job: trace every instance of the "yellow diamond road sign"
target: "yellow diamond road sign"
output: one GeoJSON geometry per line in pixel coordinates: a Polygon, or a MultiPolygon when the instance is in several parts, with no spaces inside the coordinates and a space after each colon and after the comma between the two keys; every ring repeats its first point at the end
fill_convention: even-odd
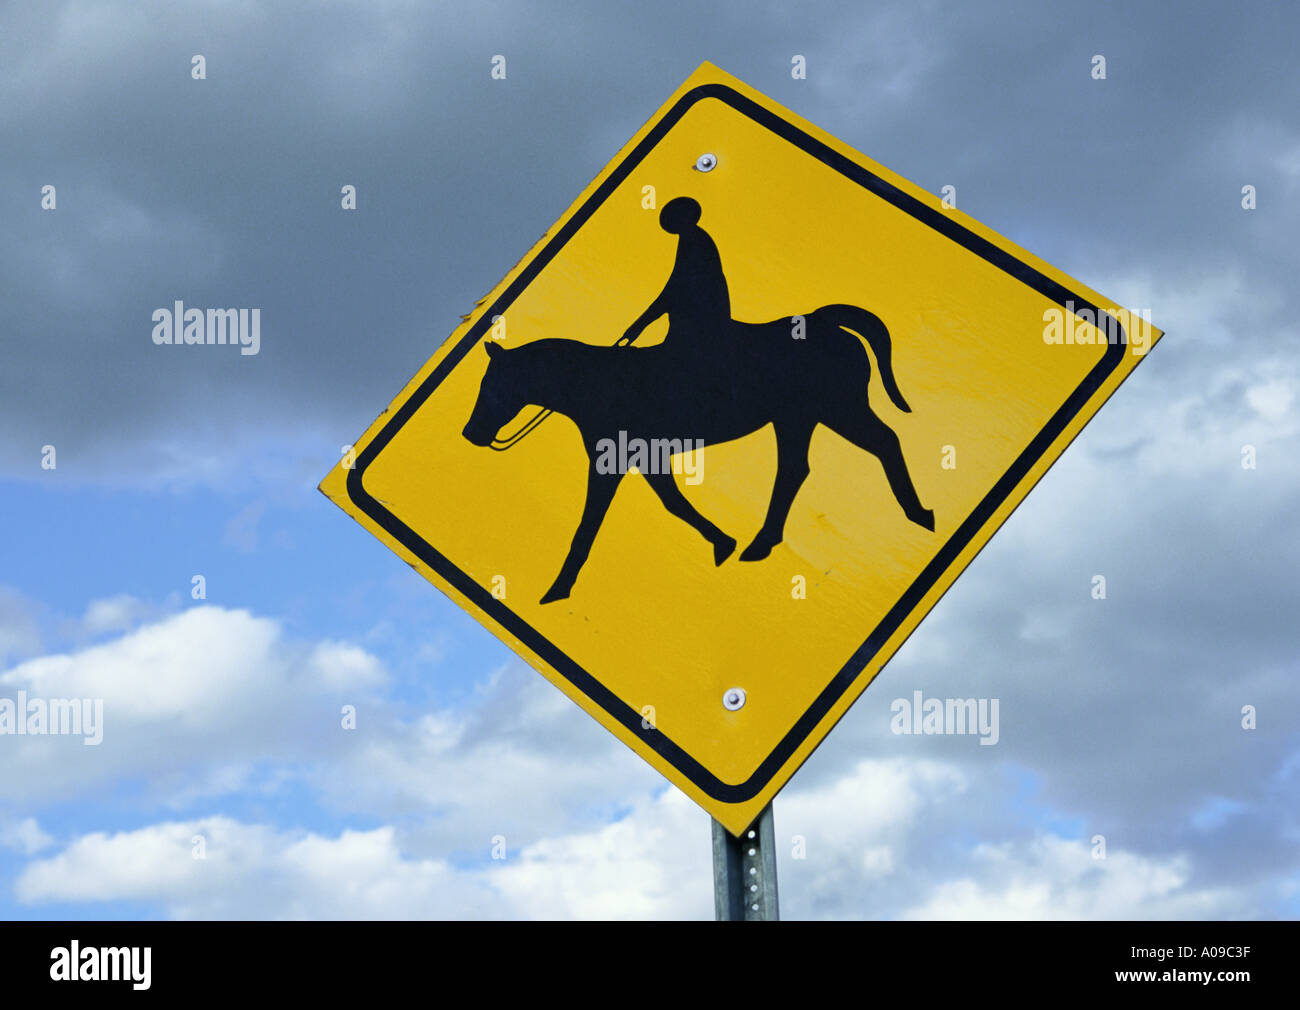
{"type": "Polygon", "coordinates": [[[1142,315],[1125,310],[707,63],[674,94],[431,358],[321,484],[322,491],[737,835],[753,821],[1160,335],[1142,315]]]}

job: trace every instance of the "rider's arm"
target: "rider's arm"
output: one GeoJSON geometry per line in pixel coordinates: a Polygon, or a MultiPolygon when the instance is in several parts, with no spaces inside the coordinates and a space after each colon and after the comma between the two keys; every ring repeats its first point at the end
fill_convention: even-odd
{"type": "Polygon", "coordinates": [[[619,342],[623,344],[629,344],[636,340],[644,330],[666,312],[666,300],[667,288],[666,288],[629,327],[619,342]]]}

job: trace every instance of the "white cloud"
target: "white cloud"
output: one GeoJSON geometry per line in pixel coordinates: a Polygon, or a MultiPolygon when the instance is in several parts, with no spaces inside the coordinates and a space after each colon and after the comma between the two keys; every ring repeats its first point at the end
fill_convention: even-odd
{"type": "Polygon", "coordinates": [[[538,841],[490,872],[494,886],[510,900],[514,913],[524,918],[625,919],[705,919],[713,917],[710,817],[681,793],[669,787],[654,799],[642,799],[630,814],[616,822],[591,830],[538,841]]]}
{"type": "Polygon", "coordinates": [[[820,836],[824,843],[835,848],[860,848],[862,843],[884,838],[895,830],[911,825],[926,804],[945,801],[960,795],[968,786],[968,775],[953,765],[917,757],[860,761],[844,774],[829,782],[807,790],[792,790],[789,796],[783,796],[779,810],[781,832],[805,835],[811,842],[820,836]]]}
{"type": "Polygon", "coordinates": [[[342,692],[381,687],[386,681],[386,673],[377,658],[360,648],[341,642],[327,641],[319,644],[313,648],[307,664],[320,678],[322,684],[328,689],[342,692]]]}
{"type": "Polygon", "coordinates": [[[491,836],[506,834],[514,851],[538,838],[606,822],[611,812],[660,787],[664,780],[555,688],[521,663],[514,662],[499,670],[461,707],[437,709],[412,717],[403,710],[376,716],[382,723],[331,761],[311,770],[311,782],[327,804],[336,809],[386,818],[435,811],[423,830],[424,843],[434,848],[477,853],[487,850],[491,836]]]}
{"type": "MultiPolygon", "coordinates": [[[[505,832],[516,849],[541,836],[600,823],[628,799],[648,794],[663,780],[538,675],[516,662],[498,671],[460,707],[411,712],[387,694],[390,677],[374,654],[347,641],[291,641],[274,619],[202,605],[81,650],[27,660],[0,674],[0,696],[103,698],[103,743],[93,748],[62,737],[5,737],[0,796],[32,807],[98,790],[124,779],[142,779],[144,803],[172,811],[190,810],[215,796],[267,796],[304,784],[320,802],[346,815],[386,819],[433,813],[414,843],[429,850],[485,852],[490,837],[505,832]],[[343,704],[357,706],[357,730],[340,728],[343,704]]],[[[105,620],[134,606],[125,598],[89,610],[105,620]]]]}
{"type": "Polygon", "coordinates": [[[53,844],[54,839],[42,830],[34,818],[29,817],[20,821],[8,822],[0,822],[0,846],[16,850],[29,856],[53,844]]]}
{"type": "MultiPolygon", "coordinates": [[[[23,662],[0,677],[0,684],[53,696],[103,696],[107,701],[106,760],[86,762],[44,740],[8,740],[10,795],[69,795],[128,774],[155,777],[151,797],[164,808],[187,809],[219,796],[270,797],[287,784],[305,784],[343,816],[378,818],[387,828],[328,836],[221,818],[169,822],[111,835],[90,833],[21,873],[18,894],[29,904],[63,900],[156,901],[175,916],[501,916],[535,918],[709,918],[709,818],[533,672],[514,662],[496,672],[461,709],[436,709],[404,722],[403,709],[376,695],[388,682],[378,659],[348,642],[288,642],[274,620],[202,606],[78,652],[23,662]],[[297,706],[315,706],[333,731],[340,697],[363,697],[361,728],[312,751],[321,730],[311,719],[277,740],[267,733],[297,706]],[[188,851],[193,834],[206,836],[209,856],[196,867],[188,851]],[[505,836],[509,859],[486,859],[495,835],[505,836]],[[185,754],[189,761],[158,764],[158,753],[185,754]]],[[[1080,840],[1022,838],[1023,809],[1012,814],[1000,761],[977,749],[937,759],[935,750],[897,752],[898,739],[885,737],[886,756],[832,761],[845,729],[783,793],[777,806],[777,837],[786,917],[1167,917],[1251,911],[1245,899],[1192,883],[1192,858],[1169,852],[1142,855],[1115,851],[1098,867],[1080,840]],[[790,859],[795,836],[801,837],[806,859],[790,859]]],[[[27,855],[49,847],[51,839],[31,820],[5,836],[27,855]]],[[[880,717],[870,739],[882,738],[887,700],[878,689],[880,717]]]]}
{"type": "Polygon", "coordinates": [[[173,719],[187,721],[196,729],[219,720],[231,707],[243,707],[237,699],[256,688],[259,692],[267,687],[268,671],[286,680],[295,676],[310,684],[303,671],[293,669],[287,655],[276,655],[282,647],[277,622],[252,616],[247,611],[204,606],[189,610],[107,643],[76,652],[29,660],[1,676],[0,682],[48,697],[103,697],[118,718],[133,721],[173,719]],[[267,662],[279,661],[280,670],[265,670],[267,662]]]}
{"type": "Polygon", "coordinates": [[[1272,377],[1248,387],[1246,391],[1246,398],[1251,407],[1268,421],[1277,422],[1283,420],[1289,413],[1294,400],[1294,384],[1285,377],[1272,377]]]}
{"type": "MultiPolygon", "coordinates": [[[[507,835],[504,860],[487,859],[487,845],[471,864],[415,854],[392,825],[333,836],[240,823],[224,816],[162,823],[124,832],[86,834],[53,856],[31,862],[18,877],[14,893],[27,905],[63,902],[150,901],[171,917],[342,918],[705,919],[713,917],[709,818],[681,793],[668,789],[641,797],[619,821],[518,845],[507,835]],[[200,837],[205,859],[193,858],[200,837]]],[[[1181,856],[1150,858],[1112,848],[1106,860],[1094,860],[1086,843],[1045,835],[1022,841],[957,845],[930,832],[918,811],[953,799],[963,775],[936,762],[915,775],[900,762],[865,762],[834,786],[783,802],[778,811],[777,843],[779,856],[791,825],[813,815],[825,828],[809,849],[819,846],[822,865],[813,886],[783,858],[781,885],[786,918],[801,918],[814,906],[820,915],[841,918],[979,919],[1210,918],[1249,914],[1239,892],[1193,885],[1189,862],[1181,856]],[[883,787],[862,815],[841,801],[870,785],[883,787]],[[923,865],[936,850],[944,856],[935,868],[923,865]]]]}
{"type": "MultiPolygon", "coordinates": [[[[507,833],[518,847],[543,835],[599,823],[628,798],[648,794],[663,781],[550,685],[517,662],[497,672],[460,707],[411,712],[388,694],[390,679],[382,663],[368,650],[343,641],[302,642],[287,638],[277,621],[215,606],[198,606],[82,649],[23,661],[0,673],[0,696],[103,699],[103,743],[93,748],[66,737],[4,737],[0,797],[39,812],[41,805],[103,792],[122,780],[141,781],[141,799],[156,808],[183,811],[220,796],[269,796],[303,784],[323,803],[345,814],[387,819],[435,812],[417,844],[453,852],[483,852],[491,835],[507,833]],[[342,705],[357,706],[357,730],[340,727],[342,705]]],[[[126,595],[91,604],[78,630],[126,623],[143,605],[126,595]]]]}
{"type": "Polygon", "coordinates": [[[844,773],[808,788],[790,787],[773,810],[780,875],[793,885],[781,898],[788,915],[800,917],[873,918],[887,915],[881,894],[874,890],[881,881],[913,879],[917,869],[911,864],[935,843],[926,833],[934,813],[963,800],[971,785],[970,774],[953,764],[920,757],[859,760],[844,773]],[[794,839],[801,839],[800,857],[794,858],[794,839]]]}
{"type": "Polygon", "coordinates": [[[152,608],[129,594],[123,593],[92,601],[87,607],[81,621],[84,631],[92,636],[107,632],[130,630],[142,617],[152,613],[152,608]]]}
{"type": "Polygon", "coordinates": [[[172,918],[256,917],[260,918],[471,918],[500,916],[504,908],[488,886],[471,873],[460,873],[441,860],[404,858],[392,827],[342,832],[335,839],[304,832],[283,832],[218,816],[194,821],[168,822],[126,832],[84,835],[57,855],[28,865],[16,882],[16,895],[23,903],[125,900],[156,903],[172,918]],[[204,858],[194,858],[199,844],[204,858]]]}
{"type": "Polygon", "coordinates": [[[1027,844],[978,845],[972,854],[973,873],[938,885],[926,898],[903,912],[902,918],[956,920],[1192,919],[1228,918],[1241,912],[1240,896],[1228,890],[1192,886],[1189,862],[1179,856],[1157,859],[1112,850],[1105,860],[1093,860],[1090,848],[1081,841],[1042,836],[1027,844]]]}
{"type": "Polygon", "coordinates": [[[143,774],[170,789],[192,790],[196,780],[232,781],[228,766],[258,761],[303,759],[320,752],[339,725],[339,703],[371,701],[386,677],[378,660],[351,645],[328,641],[312,645],[286,639],[277,622],[241,611],[202,605],[83,650],[28,660],[0,675],[6,697],[25,690],[29,697],[103,699],[103,743],[92,748],[59,736],[28,736],[5,739],[6,774],[0,782],[0,797],[53,800],[115,777],[143,774]]]}
{"type": "Polygon", "coordinates": [[[79,838],[56,855],[30,863],[16,881],[16,895],[22,903],[137,901],[157,903],[166,915],[178,918],[244,917],[273,918],[641,918],[712,915],[707,817],[679,794],[670,793],[625,822],[535,844],[496,862],[485,859],[460,869],[442,859],[413,857],[403,851],[392,825],[365,831],[343,831],[333,838],[310,832],[282,831],[220,817],[168,822],[114,834],[94,833],[79,838]],[[200,838],[204,859],[194,858],[200,838]]]}
{"type": "Polygon", "coordinates": [[[32,603],[20,593],[6,586],[0,585],[0,664],[13,658],[32,654],[40,648],[41,638],[32,603]]]}

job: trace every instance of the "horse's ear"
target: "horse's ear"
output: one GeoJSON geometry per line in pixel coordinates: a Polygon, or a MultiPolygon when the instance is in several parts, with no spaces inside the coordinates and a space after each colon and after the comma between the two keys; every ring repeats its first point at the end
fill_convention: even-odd
{"type": "Polygon", "coordinates": [[[486,351],[490,357],[494,357],[501,351],[501,346],[492,339],[486,339],[484,345],[486,351]]]}

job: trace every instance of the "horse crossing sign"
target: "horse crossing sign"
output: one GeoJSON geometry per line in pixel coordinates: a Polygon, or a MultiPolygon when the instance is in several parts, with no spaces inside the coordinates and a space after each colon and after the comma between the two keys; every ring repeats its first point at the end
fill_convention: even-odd
{"type": "Polygon", "coordinates": [[[320,486],[325,493],[737,835],[749,826],[1161,333],[1157,329],[706,63],[664,105],[429,360],[320,486]]]}

